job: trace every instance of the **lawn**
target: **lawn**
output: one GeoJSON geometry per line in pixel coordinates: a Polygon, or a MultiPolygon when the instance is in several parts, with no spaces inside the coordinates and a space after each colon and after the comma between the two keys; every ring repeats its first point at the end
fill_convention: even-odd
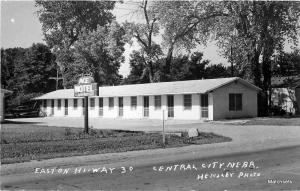
{"type": "Polygon", "coordinates": [[[300,117],[258,117],[260,118],[255,118],[251,119],[243,125],[269,125],[286,126],[300,126],[300,117]]]}
{"type": "MultiPolygon", "coordinates": [[[[92,129],[88,135],[83,133],[81,128],[59,127],[55,127],[41,126],[29,124],[2,124],[1,129],[1,160],[2,164],[28,161],[33,160],[39,160],[52,158],[94,154],[132,151],[133,150],[140,150],[162,148],[162,135],[158,133],[149,133],[118,130],[106,130],[92,129]]],[[[198,137],[194,138],[187,138],[187,133],[183,132],[181,137],[176,135],[168,134],[166,137],[166,147],[179,147],[191,144],[207,144],[227,141],[231,141],[230,138],[210,133],[200,133],[198,137]]]]}

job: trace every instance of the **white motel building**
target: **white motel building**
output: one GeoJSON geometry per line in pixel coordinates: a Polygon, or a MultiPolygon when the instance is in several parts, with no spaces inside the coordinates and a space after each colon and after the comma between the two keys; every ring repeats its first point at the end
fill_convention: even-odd
{"type": "MultiPolygon", "coordinates": [[[[89,97],[89,117],[117,118],[132,119],[142,119],[146,118],[153,119],[163,119],[163,110],[166,118],[170,119],[191,120],[211,120],[237,118],[252,117],[257,117],[257,94],[261,89],[244,80],[237,77],[232,78],[226,78],[199,80],[181,81],[141,84],[99,87],[99,96],[89,97]]],[[[74,97],[74,89],[63,89],[50,92],[34,99],[42,101],[41,110],[44,116],[52,116],[79,117],[84,115],[84,97],[74,97]]]]}

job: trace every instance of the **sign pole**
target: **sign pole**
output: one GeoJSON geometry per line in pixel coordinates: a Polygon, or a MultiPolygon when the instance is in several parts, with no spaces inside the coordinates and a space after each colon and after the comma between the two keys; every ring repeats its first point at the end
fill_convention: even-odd
{"type": "Polygon", "coordinates": [[[85,101],[85,109],[84,124],[84,132],[88,134],[89,133],[88,124],[88,96],[86,96],[84,97],[85,101]]]}
{"type": "Polygon", "coordinates": [[[162,110],[163,114],[163,145],[165,148],[165,133],[164,128],[165,130],[164,125],[165,127],[164,123],[165,119],[164,118],[164,110],[162,110]]]}
{"type": "Polygon", "coordinates": [[[89,108],[88,97],[91,96],[97,96],[98,94],[97,88],[97,83],[94,83],[94,79],[90,76],[86,76],[82,75],[82,77],[78,79],[78,84],[75,84],[74,87],[74,97],[84,97],[83,100],[85,104],[84,105],[83,111],[85,111],[84,114],[84,133],[89,133],[88,120],[88,112],[89,108]]]}

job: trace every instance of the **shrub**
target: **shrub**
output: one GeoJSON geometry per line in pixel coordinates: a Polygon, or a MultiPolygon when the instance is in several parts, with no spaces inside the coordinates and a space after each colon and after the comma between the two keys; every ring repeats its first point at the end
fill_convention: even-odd
{"type": "Polygon", "coordinates": [[[71,128],[65,128],[64,134],[66,138],[67,137],[68,137],[72,135],[71,128]]]}

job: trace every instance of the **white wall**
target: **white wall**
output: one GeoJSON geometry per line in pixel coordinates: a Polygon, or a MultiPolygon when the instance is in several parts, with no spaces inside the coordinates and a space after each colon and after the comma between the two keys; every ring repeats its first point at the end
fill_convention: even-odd
{"type": "Polygon", "coordinates": [[[184,95],[182,94],[177,94],[179,95],[174,95],[174,119],[190,119],[195,120],[200,119],[201,116],[200,111],[200,95],[198,94],[192,94],[192,106],[190,110],[188,109],[184,109],[184,95]]]}
{"type": "Polygon", "coordinates": [[[214,95],[213,93],[209,93],[208,96],[208,120],[214,120],[214,112],[215,104],[216,104],[218,103],[214,103],[214,95]]]}
{"type": "Polygon", "coordinates": [[[114,118],[118,117],[118,99],[117,97],[113,97],[114,99],[114,106],[113,108],[109,108],[109,99],[108,97],[104,97],[103,100],[103,117],[106,118],[114,118]]]}
{"type": "MultiPolygon", "coordinates": [[[[232,83],[218,89],[208,94],[208,120],[214,120],[228,118],[251,117],[257,116],[257,91],[254,90],[239,83],[232,83]],[[242,93],[243,107],[242,111],[229,111],[229,93],[242,93]]],[[[123,97],[123,117],[119,117],[119,101],[118,97],[114,97],[114,108],[109,110],[109,97],[103,97],[103,118],[113,118],[136,119],[141,119],[145,118],[143,115],[143,96],[137,96],[137,106],[135,110],[131,108],[131,96],[123,97]]],[[[185,110],[183,105],[184,99],[183,100],[184,94],[174,95],[174,119],[189,120],[197,120],[202,119],[201,114],[201,99],[200,94],[192,94],[192,108],[189,110],[185,110]]],[[[167,119],[167,95],[161,95],[161,109],[155,110],[154,103],[154,96],[150,95],[149,98],[149,119],[162,119],[162,110],[165,110],[165,119],[167,119]]],[[[73,104],[73,99],[68,99],[68,117],[78,117],[83,116],[82,99],[81,97],[78,101],[78,105],[77,109],[74,109],[73,104]]],[[[99,117],[99,97],[95,97],[95,106],[93,110],[89,107],[89,117],[93,118],[95,117],[99,117]]],[[[64,103],[64,99],[61,99],[61,108],[59,111],[57,107],[58,100],[55,98],[54,111],[54,116],[65,116],[64,103]]],[[[49,117],[51,113],[51,100],[47,100],[47,105],[46,112],[49,117]]],[[[89,105],[90,107],[90,99],[89,101],[89,105]]]]}
{"type": "Polygon", "coordinates": [[[68,116],[73,117],[78,117],[82,116],[82,99],[77,99],[77,108],[74,108],[74,99],[68,99],[68,116]]]}
{"type": "Polygon", "coordinates": [[[256,117],[257,115],[257,91],[250,88],[238,82],[236,83],[231,83],[227,85],[213,91],[213,120],[229,118],[228,119],[234,118],[249,117],[256,117]],[[242,95],[242,111],[229,111],[229,94],[231,93],[241,93],[242,95]]]}

